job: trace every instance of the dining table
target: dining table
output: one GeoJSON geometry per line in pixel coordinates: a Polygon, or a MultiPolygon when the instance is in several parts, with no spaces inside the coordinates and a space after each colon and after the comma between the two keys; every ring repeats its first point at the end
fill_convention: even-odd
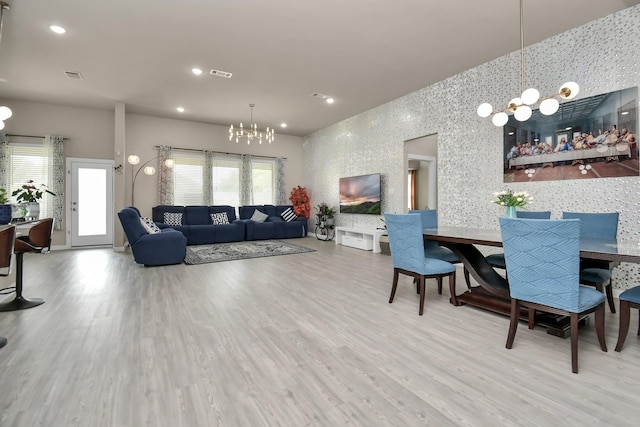
{"type": "MultiPolygon", "coordinates": [[[[470,286],[468,281],[466,291],[459,294],[455,286],[450,301],[454,306],[469,305],[509,316],[511,308],[508,280],[508,274],[500,274],[488,263],[480,247],[484,246],[495,247],[502,247],[502,239],[500,230],[449,226],[440,226],[436,228],[423,228],[423,238],[437,242],[441,245],[449,248],[459,257],[465,268],[465,273],[475,280],[478,286],[470,286]]],[[[580,239],[580,253],[581,265],[591,267],[612,268],[621,262],[640,263],[640,246],[637,242],[617,240],[580,239]]],[[[556,315],[542,316],[535,322],[547,328],[547,333],[565,338],[570,335],[570,323],[568,318],[556,315]]],[[[519,315],[526,320],[527,313],[524,308],[519,315]]],[[[581,319],[581,324],[588,323],[588,318],[581,319]]]]}

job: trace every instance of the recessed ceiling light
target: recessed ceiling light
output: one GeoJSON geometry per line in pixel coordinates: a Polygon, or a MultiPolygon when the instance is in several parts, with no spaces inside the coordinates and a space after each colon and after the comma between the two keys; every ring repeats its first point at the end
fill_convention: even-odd
{"type": "Polygon", "coordinates": [[[283,123],[280,124],[281,129],[282,128],[286,128],[287,126],[287,124],[283,122],[283,123]]]}
{"type": "Polygon", "coordinates": [[[202,69],[196,67],[192,69],[193,74],[197,75],[201,75],[203,71],[202,70],[202,69]]]}
{"type": "Polygon", "coordinates": [[[329,105],[330,104],[334,103],[334,99],[332,98],[327,98],[326,101],[329,105]]]}
{"type": "Polygon", "coordinates": [[[186,110],[182,107],[180,106],[176,108],[177,111],[181,113],[182,113],[186,110]]]}
{"type": "Polygon", "coordinates": [[[630,113],[627,111],[625,111],[620,114],[622,115],[627,115],[630,113]]]}
{"type": "Polygon", "coordinates": [[[66,33],[65,27],[64,29],[63,27],[56,25],[52,25],[48,28],[50,28],[50,30],[58,34],[62,34],[66,33]]]}

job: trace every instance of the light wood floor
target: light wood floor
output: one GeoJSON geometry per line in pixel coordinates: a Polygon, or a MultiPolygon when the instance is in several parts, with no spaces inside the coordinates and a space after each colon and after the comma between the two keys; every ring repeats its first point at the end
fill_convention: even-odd
{"type": "Polygon", "coordinates": [[[607,353],[600,352],[592,322],[580,332],[579,374],[571,374],[569,341],[550,336],[541,327],[531,331],[521,322],[512,351],[505,349],[508,318],[467,307],[452,307],[448,301],[448,289],[438,296],[434,282],[429,283],[424,317],[418,316],[418,297],[408,277],[401,280],[394,304],[387,304],[392,276],[391,258],[310,238],[289,240],[318,250],[312,253],[192,266],[183,265],[147,268],[134,264],[130,254],[104,249],[54,252],[46,255],[25,255],[25,296],[46,298],[45,305],[18,312],[0,313],[0,334],[9,338],[9,344],[0,350],[0,426],[384,426],[636,426],[640,401],[640,339],[635,335],[639,313],[633,312],[631,331],[622,353],[614,352],[619,316],[606,313],[607,353]]]}

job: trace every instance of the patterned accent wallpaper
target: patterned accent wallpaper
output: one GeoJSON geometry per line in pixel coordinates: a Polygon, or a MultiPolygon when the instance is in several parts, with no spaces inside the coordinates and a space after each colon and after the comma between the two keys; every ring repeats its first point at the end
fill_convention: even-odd
{"type": "MultiPolygon", "coordinates": [[[[496,106],[505,104],[520,93],[520,50],[469,70],[316,132],[305,138],[303,153],[304,184],[309,190],[312,206],[325,202],[332,206],[338,207],[338,181],[340,177],[373,173],[382,173],[383,212],[406,212],[404,201],[406,174],[404,162],[404,145],[407,140],[436,133],[438,142],[438,207],[440,225],[497,228],[502,209],[491,202],[494,192],[502,190],[527,191],[535,198],[531,210],[551,210],[554,218],[559,218],[562,211],[620,212],[619,238],[640,244],[640,179],[635,177],[503,184],[502,163],[502,130],[476,114],[476,107],[484,101],[496,106]]],[[[636,5],[525,48],[525,87],[537,87],[542,95],[554,94],[565,81],[575,81],[581,86],[578,99],[639,85],[640,75],[640,6],[636,5]]],[[[614,271],[614,288],[623,289],[640,283],[639,265],[624,263],[614,271]]],[[[377,227],[382,224],[379,216],[337,214],[336,225],[377,227]]]]}

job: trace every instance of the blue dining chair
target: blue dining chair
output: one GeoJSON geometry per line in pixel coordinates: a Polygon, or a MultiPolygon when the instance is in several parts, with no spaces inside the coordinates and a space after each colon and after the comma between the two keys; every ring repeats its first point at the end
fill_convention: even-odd
{"type": "Polygon", "coordinates": [[[580,318],[595,311],[595,325],[597,335],[602,351],[607,351],[604,333],[605,298],[602,292],[579,284],[580,252],[580,222],[576,220],[546,220],[505,218],[499,218],[509,280],[511,302],[510,323],[506,349],[512,348],[518,324],[521,305],[528,309],[529,329],[535,325],[535,312],[539,311],[568,316],[570,320],[572,373],[578,373],[578,327],[580,318]]]}
{"type": "MultiPolygon", "coordinates": [[[[617,237],[617,231],[619,215],[617,212],[611,213],[591,213],[563,212],[563,219],[579,219],[581,222],[581,229],[580,234],[581,238],[593,239],[609,241],[615,241],[617,237]]],[[[583,261],[580,273],[580,282],[586,285],[595,287],[599,291],[606,293],[608,304],[611,312],[616,314],[616,311],[612,289],[612,271],[608,268],[602,268],[602,263],[594,264],[594,261],[583,261]]]]}
{"type": "Polygon", "coordinates": [[[438,293],[442,294],[442,278],[448,276],[450,292],[454,293],[455,276],[456,268],[451,263],[437,259],[425,257],[421,219],[419,215],[411,214],[398,214],[384,213],[385,217],[394,272],[392,288],[389,303],[393,302],[397,287],[399,274],[408,275],[417,280],[420,297],[419,315],[423,315],[425,294],[425,280],[429,278],[436,278],[438,285],[438,293]]]}
{"type": "MultiPolygon", "coordinates": [[[[457,255],[450,249],[440,245],[435,241],[424,239],[425,256],[427,257],[449,262],[454,264],[461,263],[461,261],[457,255]]],[[[433,209],[428,210],[409,210],[408,214],[419,214],[421,218],[423,228],[438,228],[437,210],[433,209]]],[[[464,276],[467,288],[471,288],[469,273],[465,266],[464,271],[464,276]]]]}
{"type": "MultiPolygon", "coordinates": [[[[534,219],[550,219],[551,215],[551,211],[516,211],[517,218],[534,219]]],[[[504,253],[499,253],[495,254],[487,255],[486,259],[489,264],[490,265],[495,268],[504,269],[506,268],[504,253]]]]}
{"type": "MultiPolygon", "coordinates": [[[[620,352],[626,339],[630,323],[630,312],[631,308],[640,309],[640,285],[626,290],[620,294],[619,298],[620,304],[620,314],[618,339],[615,351],[620,352]]],[[[640,320],[639,322],[637,335],[640,335],[640,320]]]]}

